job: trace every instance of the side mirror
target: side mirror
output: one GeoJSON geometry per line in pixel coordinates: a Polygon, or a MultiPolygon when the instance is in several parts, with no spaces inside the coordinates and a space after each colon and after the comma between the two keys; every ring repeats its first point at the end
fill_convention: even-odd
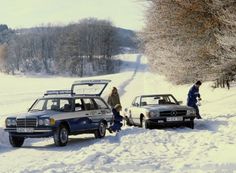
{"type": "Polygon", "coordinates": [[[137,103],[134,105],[137,107],[139,107],[139,104],[137,103]]]}
{"type": "Polygon", "coordinates": [[[179,106],[180,105],[183,104],[183,101],[178,101],[179,106]]]}

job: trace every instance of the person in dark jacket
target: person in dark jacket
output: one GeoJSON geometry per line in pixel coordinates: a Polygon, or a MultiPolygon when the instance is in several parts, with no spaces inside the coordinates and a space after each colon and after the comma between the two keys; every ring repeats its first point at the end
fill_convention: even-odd
{"type": "Polygon", "coordinates": [[[188,93],[187,104],[189,106],[194,108],[196,112],[196,115],[198,119],[201,119],[200,112],[199,114],[199,109],[197,104],[198,100],[201,100],[201,95],[200,97],[199,89],[202,83],[200,82],[202,81],[197,81],[190,89],[188,93]]]}
{"type": "Polygon", "coordinates": [[[121,104],[120,101],[119,95],[118,91],[116,87],[113,87],[111,93],[108,98],[107,102],[111,107],[112,108],[116,107],[115,106],[115,105],[120,104],[121,104]]]}
{"type": "Polygon", "coordinates": [[[110,133],[114,132],[118,132],[120,131],[122,126],[124,125],[121,123],[123,119],[123,116],[120,115],[120,111],[122,110],[122,106],[119,104],[117,104],[112,110],[114,116],[114,120],[113,125],[109,128],[108,129],[110,133]]]}

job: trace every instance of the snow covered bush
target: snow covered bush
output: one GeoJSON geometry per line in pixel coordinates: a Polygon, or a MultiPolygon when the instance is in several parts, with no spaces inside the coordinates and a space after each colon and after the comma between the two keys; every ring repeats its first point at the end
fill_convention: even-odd
{"type": "Polygon", "coordinates": [[[223,75],[235,75],[236,73],[235,67],[236,63],[236,2],[232,0],[158,0],[148,0],[150,4],[146,12],[146,26],[141,34],[141,37],[143,41],[145,53],[149,55],[149,61],[153,69],[167,76],[171,80],[176,83],[183,83],[195,81],[197,79],[212,80],[223,75]]]}

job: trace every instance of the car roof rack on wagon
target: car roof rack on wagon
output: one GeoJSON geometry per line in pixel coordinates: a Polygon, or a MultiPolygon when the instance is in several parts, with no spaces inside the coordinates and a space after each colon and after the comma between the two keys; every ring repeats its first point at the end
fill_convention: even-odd
{"type": "Polygon", "coordinates": [[[75,94],[71,91],[73,90],[48,90],[48,92],[47,90],[45,94],[44,92],[44,97],[52,97],[53,96],[58,97],[61,96],[59,97],[64,96],[72,96],[75,94]]]}

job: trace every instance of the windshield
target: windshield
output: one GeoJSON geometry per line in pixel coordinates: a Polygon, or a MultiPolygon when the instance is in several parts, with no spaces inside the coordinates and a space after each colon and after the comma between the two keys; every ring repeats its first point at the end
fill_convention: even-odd
{"type": "Polygon", "coordinates": [[[29,111],[43,111],[48,110],[59,111],[63,111],[67,112],[72,110],[72,99],[56,98],[46,98],[44,99],[40,99],[36,101],[29,111]]]}
{"type": "Polygon", "coordinates": [[[178,104],[175,98],[171,95],[154,95],[150,96],[142,96],[141,99],[141,106],[152,105],[159,105],[174,104],[178,104]]]}

